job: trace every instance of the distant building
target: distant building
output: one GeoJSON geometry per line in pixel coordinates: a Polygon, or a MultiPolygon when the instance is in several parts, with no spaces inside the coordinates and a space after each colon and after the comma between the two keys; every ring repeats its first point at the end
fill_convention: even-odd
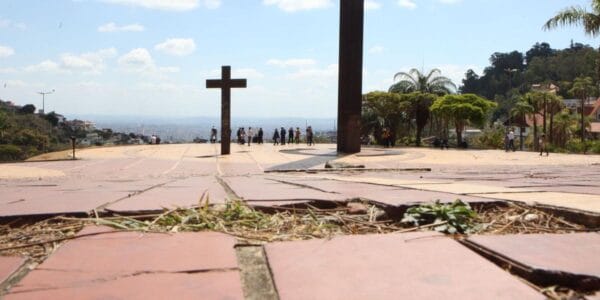
{"type": "Polygon", "coordinates": [[[96,129],[94,123],[89,121],[85,121],[79,120],[75,119],[77,120],[69,121],[65,121],[64,123],[65,125],[70,127],[73,131],[78,131],[82,130],[88,132],[94,131],[96,129]]]}

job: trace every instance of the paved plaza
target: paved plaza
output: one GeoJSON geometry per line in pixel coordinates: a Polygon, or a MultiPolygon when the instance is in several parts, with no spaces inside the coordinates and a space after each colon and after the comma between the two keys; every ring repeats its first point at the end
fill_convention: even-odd
{"type": "MultiPolygon", "coordinates": [[[[130,214],[159,213],[167,209],[198,206],[203,195],[208,195],[211,205],[239,199],[254,207],[273,207],[319,202],[344,202],[359,199],[384,206],[401,208],[437,200],[451,202],[458,198],[470,203],[491,203],[507,201],[584,216],[598,229],[600,217],[600,156],[556,154],[541,157],[531,152],[508,152],[493,150],[444,150],[425,148],[366,148],[357,155],[337,156],[334,144],[312,146],[232,145],[230,156],[221,156],[218,144],[180,144],[95,148],[77,151],[78,159],[0,164],[0,220],[14,220],[61,215],[84,217],[100,214],[130,214]],[[363,167],[346,170],[324,169],[327,161],[349,166],[363,167]]],[[[498,254],[506,261],[533,272],[565,273],[589,282],[590,289],[600,285],[600,234],[596,232],[566,234],[469,236],[464,243],[433,231],[376,235],[337,236],[333,239],[268,243],[259,247],[270,273],[274,292],[268,297],[284,299],[440,299],[545,299],[544,295],[516,276],[498,267],[498,263],[472,250],[498,254]]],[[[244,270],[236,256],[240,247],[237,237],[215,232],[165,234],[124,232],[101,226],[89,226],[78,233],[82,237],[65,242],[47,259],[12,286],[5,299],[91,299],[100,298],[131,299],[170,298],[174,295],[181,299],[228,299],[253,298],[244,290],[240,275],[244,270]]],[[[28,263],[24,257],[0,257],[0,280],[7,280],[28,263]]]]}

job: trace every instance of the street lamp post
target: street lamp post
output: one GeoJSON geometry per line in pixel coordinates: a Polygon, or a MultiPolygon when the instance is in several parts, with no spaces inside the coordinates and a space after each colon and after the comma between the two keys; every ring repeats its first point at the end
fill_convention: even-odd
{"type": "Polygon", "coordinates": [[[37,93],[42,95],[43,104],[42,107],[42,114],[45,114],[45,95],[51,94],[55,92],[55,89],[51,89],[53,90],[49,92],[39,92],[37,93]]]}

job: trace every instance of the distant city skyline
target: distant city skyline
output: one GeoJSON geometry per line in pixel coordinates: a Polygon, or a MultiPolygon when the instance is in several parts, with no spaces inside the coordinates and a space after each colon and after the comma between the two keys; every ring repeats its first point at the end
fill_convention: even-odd
{"type": "MultiPolygon", "coordinates": [[[[205,79],[219,78],[221,65],[231,65],[233,77],[248,78],[248,88],[232,91],[232,119],[282,117],[335,118],[337,103],[337,70],[339,11],[338,1],[328,0],[61,0],[54,1],[5,0],[0,15],[0,98],[22,105],[31,103],[42,109],[42,96],[37,93],[56,90],[45,98],[46,112],[55,111],[68,117],[78,115],[105,115],[150,116],[173,118],[197,116],[218,117],[220,109],[219,91],[204,89],[205,79]]],[[[366,0],[363,91],[387,90],[395,73],[413,68],[424,69],[438,68],[459,86],[467,69],[473,69],[480,75],[493,52],[526,51],[537,42],[547,42],[554,48],[562,49],[569,46],[571,40],[597,47],[600,43],[584,35],[581,28],[566,27],[544,32],[541,25],[559,10],[571,5],[590,6],[589,0],[485,0],[366,0]]]]}

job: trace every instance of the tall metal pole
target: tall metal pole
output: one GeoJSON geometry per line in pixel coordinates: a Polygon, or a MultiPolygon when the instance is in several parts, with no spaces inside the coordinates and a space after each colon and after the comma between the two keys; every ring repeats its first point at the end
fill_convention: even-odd
{"type": "Polygon", "coordinates": [[[337,151],[341,153],[356,153],[360,152],[361,148],[360,140],[362,97],[363,45],[364,13],[364,0],[340,0],[340,26],[339,59],[338,108],[338,118],[337,151]]]}
{"type": "Polygon", "coordinates": [[[53,88],[52,91],[48,92],[38,92],[38,94],[41,94],[43,98],[43,100],[42,113],[45,114],[45,95],[47,94],[51,94],[55,92],[55,91],[53,88]]]}

